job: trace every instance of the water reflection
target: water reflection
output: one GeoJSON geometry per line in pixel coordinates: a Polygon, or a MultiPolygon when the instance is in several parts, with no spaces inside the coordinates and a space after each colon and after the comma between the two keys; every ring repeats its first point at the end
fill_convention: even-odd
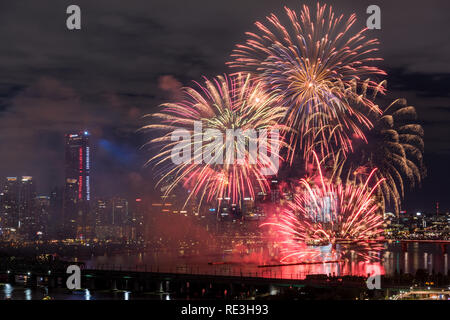
{"type": "MultiPolygon", "coordinates": [[[[431,243],[425,244],[411,243],[407,245],[397,243],[383,245],[375,249],[368,246],[355,246],[345,245],[308,248],[316,252],[308,258],[304,256],[303,264],[280,266],[278,261],[274,258],[276,254],[267,248],[256,247],[239,251],[229,250],[225,252],[191,252],[187,251],[180,255],[178,251],[172,252],[168,251],[161,253],[150,252],[133,255],[125,254],[121,255],[92,257],[86,264],[87,268],[97,267],[101,265],[131,270],[147,271],[173,272],[260,277],[303,279],[307,276],[313,274],[324,274],[334,276],[354,275],[363,276],[378,274],[392,275],[397,272],[401,272],[414,274],[419,269],[424,269],[431,273],[436,273],[448,274],[449,258],[449,247],[431,243]]],[[[8,284],[0,284],[0,300],[7,299],[30,300],[35,299],[40,300],[48,295],[55,299],[93,300],[110,299],[112,295],[95,291],[82,290],[78,293],[69,295],[65,289],[48,289],[44,287],[28,288],[20,285],[13,287],[8,284]]],[[[129,291],[113,293],[115,299],[129,300],[142,298],[138,294],[134,294],[129,291]]],[[[156,297],[162,300],[168,300],[172,298],[169,294],[169,284],[161,282],[160,291],[156,297]]]]}
{"type": "Polygon", "coordinates": [[[448,274],[448,265],[449,247],[440,244],[424,243],[419,244],[417,243],[411,243],[406,246],[402,246],[394,244],[387,247],[384,257],[383,262],[387,274],[393,274],[396,272],[410,273],[414,274],[419,269],[423,269],[430,273],[435,273],[448,274]],[[393,254],[395,254],[395,262],[388,258],[393,254]]]}
{"type": "Polygon", "coordinates": [[[13,290],[13,287],[9,284],[5,284],[3,287],[3,293],[6,299],[11,299],[13,290]]]}
{"type": "Polygon", "coordinates": [[[31,289],[27,289],[24,291],[25,295],[25,300],[32,300],[32,293],[31,289]]]}
{"type": "Polygon", "coordinates": [[[386,248],[381,244],[371,245],[334,245],[308,247],[305,252],[299,252],[300,259],[292,261],[305,263],[297,264],[283,265],[275,258],[277,252],[271,248],[257,247],[249,249],[227,250],[221,253],[214,252],[206,253],[199,253],[187,252],[181,255],[179,252],[143,253],[136,255],[107,256],[97,257],[87,262],[87,268],[94,268],[99,266],[106,269],[112,266],[130,270],[210,274],[260,277],[282,277],[304,279],[308,274],[349,275],[366,276],[373,273],[384,274],[384,257],[390,253],[382,251],[386,248]]]}
{"type": "Polygon", "coordinates": [[[449,270],[450,272],[448,264],[449,257],[448,253],[445,252],[443,257],[444,263],[444,272],[442,272],[446,275],[449,275],[449,270]]]}
{"type": "Polygon", "coordinates": [[[327,246],[308,248],[308,254],[303,254],[301,262],[320,262],[316,264],[293,265],[270,267],[260,267],[264,265],[274,265],[278,264],[276,248],[259,247],[234,249],[221,252],[194,252],[185,251],[183,255],[176,251],[154,252],[141,253],[137,255],[122,255],[94,257],[86,263],[88,268],[102,267],[107,268],[113,266],[131,270],[188,273],[195,273],[225,275],[275,277],[304,278],[309,274],[353,275],[366,276],[374,270],[378,270],[382,274],[392,275],[396,273],[414,273],[419,269],[424,269],[430,272],[448,274],[448,263],[450,247],[431,243],[411,243],[407,244],[395,243],[388,243],[376,245],[361,245],[357,246],[345,245],[327,246]],[[330,261],[340,261],[331,263],[330,261]]]}

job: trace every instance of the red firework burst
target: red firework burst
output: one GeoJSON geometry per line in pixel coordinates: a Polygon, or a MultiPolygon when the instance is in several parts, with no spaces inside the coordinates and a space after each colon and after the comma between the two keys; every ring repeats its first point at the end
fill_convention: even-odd
{"type": "Polygon", "coordinates": [[[332,182],[324,177],[316,154],[314,154],[317,165],[317,179],[301,179],[294,198],[275,220],[262,225],[270,225],[274,227],[275,234],[279,237],[279,241],[283,243],[283,262],[292,258],[301,258],[304,254],[306,245],[322,245],[329,244],[334,245],[338,243],[357,244],[362,246],[369,241],[378,241],[383,239],[383,219],[380,210],[381,206],[374,193],[383,179],[370,186],[370,182],[374,175],[376,169],[372,170],[364,184],[355,185],[350,183],[346,184],[332,182]]]}

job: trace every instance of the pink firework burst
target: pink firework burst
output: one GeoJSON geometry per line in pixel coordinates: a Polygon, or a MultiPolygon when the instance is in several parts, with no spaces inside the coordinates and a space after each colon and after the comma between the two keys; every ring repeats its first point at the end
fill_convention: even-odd
{"type": "Polygon", "coordinates": [[[370,250],[370,243],[375,243],[374,248],[377,242],[383,239],[383,222],[380,203],[374,193],[383,179],[370,184],[376,170],[372,170],[365,182],[360,184],[354,184],[350,183],[344,184],[328,180],[324,177],[316,154],[314,154],[318,168],[316,179],[301,179],[297,188],[293,200],[289,202],[287,206],[277,218],[261,226],[271,226],[279,240],[283,245],[283,254],[282,261],[293,259],[299,259],[305,254],[305,247],[317,245],[334,245],[338,244],[349,245],[356,245],[362,248],[367,247],[362,252],[370,250]]]}

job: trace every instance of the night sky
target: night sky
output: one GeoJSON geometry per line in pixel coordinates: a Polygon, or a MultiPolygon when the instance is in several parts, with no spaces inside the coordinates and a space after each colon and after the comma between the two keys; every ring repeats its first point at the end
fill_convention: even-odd
{"type": "MultiPolygon", "coordinates": [[[[181,86],[192,85],[192,80],[201,80],[202,76],[212,77],[228,70],[225,64],[235,44],[243,42],[245,31],[256,31],[253,23],[271,13],[282,14],[284,5],[299,10],[304,2],[315,6],[316,1],[210,0],[197,1],[123,0],[68,1],[58,0],[1,1],[0,6],[0,176],[31,175],[35,177],[40,194],[48,194],[51,188],[63,184],[64,132],[88,129],[92,134],[93,158],[92,169],[93,192],[98,195],[151,193],[153,181],[151,169],[142,167],[152,152],[141,147],[150,136],[135,131],[145,123],[142,116],[155,110],[160,103],[177,97],[181,86]],[[82,30],[69,32],[66,27],[66,7],[71,4],[80,5],[82,12],[82,30]]],[[[441,212],[450,210],[449,188],[450,172],[450,1],[440,1],[350,1],[321,1],[333,5],[335,12],[347,15],[354,12],[358,17],[358,29],[365,25],[367,5],[377,4],[381,7],[382,29],[368,32],[381,40],[380,54],[385,60],[379,65],[388,72],[388,101],[403,97],[416,108],[425,132],[425,159],[428,175],[421,188],[407,194],[403,207],[409,211],[434,211],[435,202],[439,200],[441,212]]]]}

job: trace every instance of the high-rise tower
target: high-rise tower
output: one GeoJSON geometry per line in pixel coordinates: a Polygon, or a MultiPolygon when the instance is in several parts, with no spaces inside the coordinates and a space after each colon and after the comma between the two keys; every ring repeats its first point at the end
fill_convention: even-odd
{"type": "Polygon", "coordinates": [[[69,237],[74,237],[85,238],[88,225],[88,217],[90,208],[89,204],[90,200],[90,157],[89,134],[87,131],[79,131],[81,132],[65,134],[65,171],[64,204],[63,210],[64,212],[64,223],[65,231],[69,237]]]}

